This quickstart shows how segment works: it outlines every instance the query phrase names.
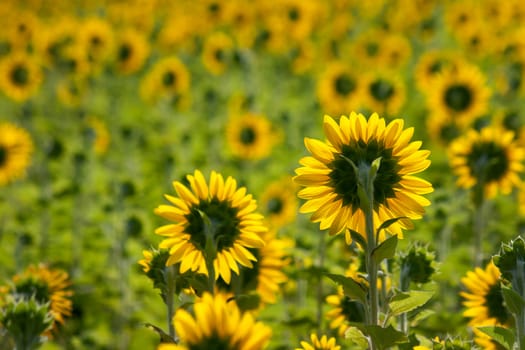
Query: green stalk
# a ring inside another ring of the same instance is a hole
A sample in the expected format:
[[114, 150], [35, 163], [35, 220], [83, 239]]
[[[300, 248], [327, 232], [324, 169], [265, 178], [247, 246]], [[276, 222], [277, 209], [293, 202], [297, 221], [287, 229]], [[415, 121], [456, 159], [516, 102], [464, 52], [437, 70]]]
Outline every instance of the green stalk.
[[[323, 303], [324, 305], [323, 290], [323, 282], [322, 284], [323, 279], [321, 274], [319, 274], [316, 294], [317, 302], [317, 314], [316, 320], [318, 327], [318, 333], [323, 335], [322, 325]], [[325, 234], [321, 234], [319, 237], [319, 268], [322, 272], [324, 266], [325, 250]]]
[[173, 339], [175, 339], [176, 335], [174, 326], [173, 321], [174, 311], [174, 298], [176, 286], [175, 281], [177, 273], [176, 265], [172, 265], [165, 268], [165, 275], [167, 287], [166, 296], [165, 300], [167, 307], [167, 316], [169, 336]]
[[483, 239], [485, 235], [486, 217], [486, 205], [487, 201], [485, 199], [483, 182], [474, 187], [474, 196], [473, 200], [474, 204], [473, 223], [474, 245], [474, 267], [478, 267], [482, 265], [483, 257], [483, 252], [482, 245]]

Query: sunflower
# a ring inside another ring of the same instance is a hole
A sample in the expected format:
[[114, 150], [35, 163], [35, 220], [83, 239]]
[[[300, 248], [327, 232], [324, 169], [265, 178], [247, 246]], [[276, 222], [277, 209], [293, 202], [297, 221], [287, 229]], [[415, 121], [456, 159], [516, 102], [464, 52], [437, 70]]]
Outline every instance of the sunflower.
[[335, 114], [346, 113], [347, 111], [359, 108], [363, 97], [363, 85], [357, 71], [347, 64], [340, 62], [333, 62], [328, 64], [326, 68], [317, 81], [317, 97], [321, 105], [322, 109], [328, 113]]
[[184, 63], [178, 58], [174, 56], [168, 56], [156, 62], [151, 69], [142, 80], [140, 88], [140, 94], [144, 101], [152, 103], [161, 98], [183, 99], [188, 94], [191, 78], [190, 72]]
[[251, 48], [256, 38], [257, 30], [255, 24], [257, 12], [254, 6], [246, 6], [245, 0], [234, 0], [229, 2], [226, 15], [228, 26], [238, 46], [242, 48]]
[[110, 135], [106, 123], [100, 119], [95, 117], [89, 117], [87, 120], [87, 125], [93, 134], [93, 149], [96, 154], [100, 155], [105, 154], [108, 148], [110, 141]]
[[70, 299], [73, 293], [69, 288], [70, 284], [69, 277], [65, 271], [58, 269], [51, 269], [42, 264], [38, 266], [29, 266], [24, 272], [13, 277], [13, 282], [12, 293], [29, 298], [34, 296], [37, 302], [44, 303], [50, 302], [50, 312], [55, 320], [54, 328], [57, 322], [63, 324], [65, 317], [71, 316], [72, 312], [72, 303]]
[[358, 61], [367, 67], [384, 67], [385, 55], [383, 37], [387, 36], [389, 32], [375, 28], [366, 31], [357, 36], [351, 46], [351, 49]]
[[466, 288], [466, 291], [461, 291], [460, 294], [464, 299], [463, 304], [466, 308], [462, 315], [470, 319], [469, 326], [480, 326], [489, 325], [508, 326], [512, 319], [512, 317], [505, 307], [503, 297], [501, 290], [500, 278], [501, 274], [499, 269], [491, 260], [484, 269], [477, 267], [472, 271], [468, 271], [465, 276], [461, 278], [461, 281]]
[[9, 13], [9, 16], [3, 17], [7, 20], [3, 27], [3, 31], [6, 31], [8, 36], [12, 39], [12, 43], [16, 46], [17, 49], [24, 51], [29, 50], [40, 29], [40, 24], [39, 19], [34, 11], [28, 11], [14, 10], [14, 12]]
[[404, 82], [400, 76], [390, 71], [375, 71], [362, 78], [365, 93], [363, 101], [363, 107], [373, 111], [379, 111], [382, 115], [391, 116], [397, 114], [405, 102], [406, 98], [405, 86]]
[[268, 303], [275, 303], [280, 289], [280, 285], [288, 281], [288, 276], [282, 271], [289, 263], [289, 259], [286, 258], [288, 248], [291, 246], [289, 241], [276, 238], [275, 231], [269, 231], [260, 235], [265, 243], [264, 247], [258, 248], [249, 248], [249, 251], [258, 259], [253, 264], [253, 268], [247, 268], [241, 267], [239, 276], [232, 276], [232, 281], [229, 283], [219, 280], [217, 285], [222, 292], [228, 292], [236, 294], [248, 294], [253, 291], [257, 293], [262, 303], [261, 306]]
[[384, 38], [384, 51], [383, 56], [384, 64], [386, 68], [392, 70], [396, 70], [406, 65], [410, 58], [412, 53], [412, 50], [410, 42], [406, 37], [401, 34], [391, 33]]
[[38, 90], [42, 81], [42, 73], [41, 68], [34, 58], [21, 52], [16, 52], [0, 61], [0, 89], [10, 98], [18, 102], [22, 102], [25, 101], [35, 94]]
[[271, 336], [271, 329], [260, 322], [256, 322], [253, 316], [249, 313], [242, 314], [234, 301], [229, 301], [225, 295], [219, 294], [214, 296], [205, 292], [202, 298], [198, 299], [194, 305], [194, 316], [187, 311], [181, 308], [177, 310], [173, 318], [176, 332], [182, 341], [175, 349], [199, 350], [197, 349], [250, 350], [263, 349], [267, 344]]
[[469, 64], [461, 64], [455, 69], [447, 70], [433, 80], [431, 88], [426, 91], [428, 109], [434, 112], [451, 115], [460, 125], [468, 125], [472, 120], [486, 112], [491, 90], [486, 85], [485, 78], [480, 70], [477, 66]]
[[59, 67], [65, 63], [66, 59], [65, 52], [66, 48], [75, 43], [76, 31], [78, 27], [78, 23], [72, 16], [63, 16], [65, 17], [53, 19], [53, 26], [44, 26], [39, 34], [36, 38], [36, 48], [42, 58], [44, 64], [48, 67]]
[[148, 57], [150, 49], [148, 40], [142, 33], [132, 28], [129, 28], [118, 32], [115, 47], [115, 62], [117, 70], [121, 73], [128, 75], [137, 72], [144, 64]]
[[214, 32], [208, 36], [205, 40], [201, 58], [204, 66], [209, 72], [215, 75], [220, 75], [224, 73], [232, 59], [232, 55], [234, 47], [234, 42], [230, 36], [222, 32]]
[[264, 246], [264, 242], [260, 234], [267, 231], [266, 227], [262, 224], [263, 216], [255, 212], [257, 208], [256, 201], [246, 191], [245, 187], [237, 188], [237, 182], [230, 176], [225, 181], [222, 175], [212, 170], [209, 185], [199, 170], [195, 170], [194, 175], [188, 175], [189, 188], [182, 183], [175, 181], [173, 185], [178, 196], [164, 195], [172, 205], [160, 205], [154, 210], [156, 214], [175, 223], [157, 228], [155, 233], [167, 237], [160, 243], [159, 248], [169, 249], [170, 257], [167, 262], [168, 266], [181, 262], [180, 272], [183, 273], [188, 270], [196, 271], [208, 275], [205, 253], [206, 237], [208, 228], [204, 216], [211, 222], [213, 232], [212, 239], [217, 254], [213, 262], [216, 280], [221, 277], [226, 283], [230, 283], [232, 270], [239, 275], [239, 264], [246, 267], [252, 268], [256, 257], [247, 249], [252, 248], [260, 248]]
[[87, 88], [87, 84], [84, 79], [74, 78], [67, 78], [58, 82], [56, 86], [56, 94], [59, 102], [66, 106], [71, 107], [76, 107], [81, 104], [86, 93]]
[[445, 7], [444, 12], [444, 16], [445, 24], [449, 31], [455, 34], [460, 33], [471, 25], [475, 21], [480, 19], [481, 17], [480, 7], [477, 1], [471, 0], [463, 0], [461, 1], [456, 1], [448, 2]]
[[260, 206], [264, 215], [268, 222], [270, 227], [277, 229], [295, 221], [298, 203], [296, 195], [296, 188], [294, 183], [290, 177], [286, 177], [284, 178], [270, 183], [266, 188], [260, 197]]
[[463, 61], [460, 55], [444, 50], [431, 50], [425, 52], [419, 56], [414, 72], [416, 87], [422, 92], [432, 91], [433, 85], [433, 80], [440, 74], [446, 70], [453, 69], [457, 69], [458, 64]]
[[112, 56], [114, 48], [114, 36], [113, 29], [108, 21], [97, 17], [93, 17], [85, 20], [80, 27], [77, 38], [79, 46], [86, 56], [87, 61], [91, 64], [91, 67], [94, 72], [98, 72], [104, 63], [106, 63]]
[[271, 122], [265, 116], [248, 112], [240, 116], [230, 118], [226, 128], [226, 140], [233, 155], [242, 159], [259, 160], [268, 156], [271, 152], [273, 147], [278, 141], [278, 135], [273, 129]]
[[427, 134], [433, 142], [437, 145], [447, 147], [450, 143], [461, 135], [466, 129], [458, 125], [452, 117], [448, 115], [439, 114], [431, 113], [426, 120]]
[[474, 58], [481, 59], [495, 52], [499, 49], [499, 43], [493, 30], [495, 28], [487, 27], [486, 21], [478, 20], [470, 24], [467, 28], [456, 34], [456, 38], [460, 45], [460, 46], [466, 54]]
[[309, 37], [314, 27], [316, 17], [318, 14], [318, 10], [315, 2], [296, 0], [286, 0], [278, 2], [277, 6], [272, 6], [273, 13], [281, 20], [284, 25], [286, 35], [295, 42], [301, 42]]
[[312, 333], [310, 336], [310, 343], [303, 341], [300, 342], [302, 348], [296, 348], [296, 350], [340, 350], [342, 346], [336, 345], [336, 339], [332, 337], [328, 339], [327, 335], [323, 335], [320, 339], [316, 334]]
[[29, 165], [33, 151], [33, 143], [31, 138], [27, 131], [13, 124], [6, 122], [0, 123], [0, 186], [2, 186], [17, 178], [22, 177]]
[[[299, 191], [298, 196], [308, 201], [299, 208], [302, 213], [313, 213], [310, 220], [320, 223], [321, 230], [328, 229], [331, 235], [339, 233], [348, 228], [365, 235], [365, 218], [357, 191], [357, 177], [349, 161], [353, 162], [358, 169], [370, 168], [373, 161], [381, 157], [381, 162], [374, 183], [374, 221], [376, 225], [392, 218], [402, 218], [388, 227], [388, 231], [402, 238], [402, 229], [413, 227], [410, 219], [420, 219], [424, 212], [424, 207], [431, 203], [421, 195], [434, 191], [430, 183], [413, 175], [426, 169], [430, 164], [429, 151], [419, 149], [423, 143], [419, 141], [410, 142], [414, 129], [410, 128], [403, 130], [404, 123], [403, 119], [395, 119], [388, 124], [375, 113], [367, 120], [363, 115], [352, 112], [349, 117], [341, 116], [338, 122], [329, 116], [324, 117], [324, 126], [327, 142], [305, 137], [305, 146], [313, 155], [301, 158], [302, 167], [297, 169], [294, 181], [305, 188]], [[351, 238], [347, 231], [346, 240], [350, 244]]]
[[509, 194], [514, 187], [519, 187], [521, 182], [519, 175], [524, 169], [522, 162], [525, 157], [525, 151], [514, 138], [514, 132], [506, 131], [499, 127], [489, 127], [484, 128], [479, 132], [471, 129], [463, 136], [458, 138], [450, 145], [449, 152], [450, 164], [454, 172], [458, 176], [457, 185], [463, 188], [470, 188], [476, 185], [482, 185], [486, 198], [493, 198], [500, 191], [504, 194]]

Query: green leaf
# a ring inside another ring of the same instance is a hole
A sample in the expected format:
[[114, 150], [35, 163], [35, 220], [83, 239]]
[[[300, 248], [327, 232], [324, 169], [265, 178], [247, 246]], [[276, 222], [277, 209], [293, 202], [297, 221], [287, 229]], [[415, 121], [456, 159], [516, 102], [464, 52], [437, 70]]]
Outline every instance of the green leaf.
[[375, 345], [377, 350], [381, 350], [389, 348], [399, 343], [403, 343], [408, 341], [407, 336], [402, 332], [396, 330], [390, 325], [386, 328], [381, 327], [376, 325], [365, 325], [364, 328], [366, 332], [372, 339]]
[[260, 296], [257, 294], [245, 294], [241, 295], [238, 295], [229, 299], [228, 301], [229, 301], [233, 299], [235, 300], [239, 308], [243, 311], [254, 310], [258, 308], [260, 304]]
[[390, 219], [389, 219], [385, 221], [379, 226], [377, 230], [377, 234], [382, 230], [387, 228], [393, 224], [401, 219], [408, 218], [404, 216], [401, 217], [398, 217]]
[[355, 299], [361, 302], [366, 305], [366, 297], [368, 292], [368, 288], [362, 284], [356, 281], [349, 277], [343, 275], [335, 274], [331, 274], [329, 273], [325, 275], [338, 284], [342, 285], [343, 287], [344, 294], [350, 298]]
[[362, 248], [362, 249], [366, 251], [367, 247], [367, 243], [365, 238], [361, 234], [354, 230], [350, 229], [349, 229], [352, 240], [356, 241]]
[[351, 325], [345, 332], [345, 338], [349, 340], [359, 346], [360, 348], [365, 349], [369, 347], [368, 338], [356, 327], [352, 327]]
[[420, 291], [415, 290], [407, 292], [402, 292], [395, 295], [391, 298], [389, 303], [390, 313], [391, 317], [399, 315], [410, 311], [425, 304], [433, 296], [434, 292], [428, 291]]
[[418, 325], [421, 321], [435, 314], [436, 313], [434, 310], [428, 309], [424, 309], [419, 312], [412, 318], [411, 319], [411, 326], [414, 327]]
[[525, 302], [521, 296], [516, 292], [512, 289], [508, 287], [502, 286], [501, 290], [502, 292], [503, 298], [509, 310], [513, 314], [518, 315], [522, 315], [524, 311], [525, 307]]
[[506, 349], [509, 350], [513, 349], [513, 347], [515, 340], [515, 336], [511, 329], [495, 326], [484, 326], [482, 327], [475, 327], [479, 330], [491, 337], [493, 341], [495, 341]]
[[383, 259], [389, 259], [394, 257], [395, 252], [397, 245], [398, 240], [396, 235], [390, 237], [384, 241], [372, 251], [372, 257], [378, 265]]
[[160, 328], [150, 323], [145, 323], [144, 326], [156, 332], [160, 337], [160, 343], [176, 343], [176, 342], [171, 336], [166, 333]]

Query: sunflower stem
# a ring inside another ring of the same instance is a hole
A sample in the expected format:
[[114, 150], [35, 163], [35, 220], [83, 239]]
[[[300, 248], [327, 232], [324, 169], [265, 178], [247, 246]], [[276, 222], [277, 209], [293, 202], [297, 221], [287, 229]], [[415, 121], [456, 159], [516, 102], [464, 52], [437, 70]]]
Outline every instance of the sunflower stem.
[[487, 202], [484, 195], [484, 187], [482, 183], [474, 187], [474, 200], [473, 198], [474, 206], [473, 222], [474, 240], [474, 267], [482, 266], [483, 256], [482, 244], [485, 234], [484, 234], [486, 223], [486, 214]]
[[175, 339], [176, 335], [174, 326], [173, 322], [174, 310], [174, 298], [176, 287], [176, 282], [177, 269], [176, 265], [172, 265], [165, 268], [167, 288], [166, 296], [167, 314], [168, 328], [169, 336], [173, 339]]
[[[319, 275], [317, 287], [317, 296], [316, 294], [317, 300], [317, 317], [316, 319], [318, 327], [318, 333], [323, 335], [322, 322], [323, 306], [324, 302], [323, 293], [323, 286], [322, 282], [323, 280], [322, 275]], [[325, 235], [319, 235], [319, 266], [320, 270], [324, 270], [325, 248]]]

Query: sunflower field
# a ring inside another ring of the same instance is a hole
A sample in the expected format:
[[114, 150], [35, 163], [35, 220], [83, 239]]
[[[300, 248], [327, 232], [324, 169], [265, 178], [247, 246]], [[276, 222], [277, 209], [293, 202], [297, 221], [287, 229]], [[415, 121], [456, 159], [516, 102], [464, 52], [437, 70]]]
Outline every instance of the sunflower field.
[[200, 350], [481, 349], [525, 349], [525, 2], [521, 0], [277, 0], [4, 0], [0, 5], [0, 333], [0, 349]]

